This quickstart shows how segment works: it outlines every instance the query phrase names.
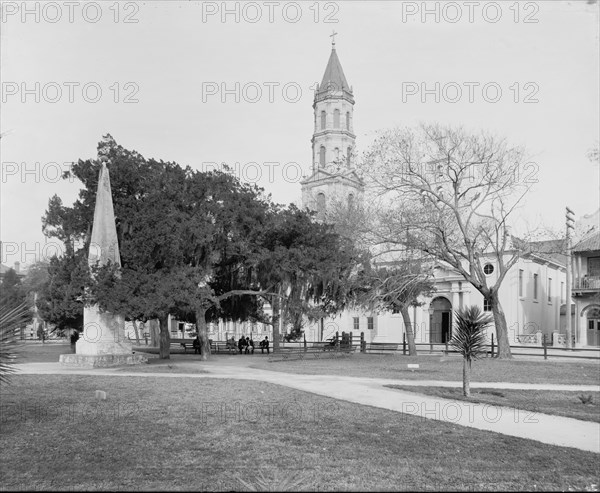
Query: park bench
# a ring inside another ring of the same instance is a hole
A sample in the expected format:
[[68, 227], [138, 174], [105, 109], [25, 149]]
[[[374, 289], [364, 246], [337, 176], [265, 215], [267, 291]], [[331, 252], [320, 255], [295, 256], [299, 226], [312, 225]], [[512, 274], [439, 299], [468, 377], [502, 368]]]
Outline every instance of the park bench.
[[224, 353], [231, 354], [238, 354], [239, 350], [236, 342], [235, 346], [228, 346], [227, 341], [212, 341], [211, 339], [210, 343], [211, 353], [214, 354]]
[[340, 341], [336, 344], [332, 338], [325, 343], [319, 345], [322, 351], [331, 351], [348, 350], [353, 351], [355, 346], [349, 343], [344, 343]]
[[[212, 354], [223, 353], [229, 353], [234, 354], [238, 352], [237, 345], [234, 350], [233, 348], [228, 348], [226, 341], [214, 341], [209, 339], [210, 350]], [[176, 348], [178, 349], [183, 348], [186, 354], [189, 348], [193, 353], [194, 351], [193, 343], [194, 339], [186, 338], [172, 338], [170, 341], [171, 348]]]
[[371, 343], [367, 345], [366, 352], [373, 353], [383, 354], [399, 350], [401, 344], [387, 343]]
[[183, 348], [186, 354], [188, 348], [192, 350], [193, 352], [193, 343], [194, 339], [188, 338], [171, 338], [170, 343], [171, 347], [174, 348], [179, 348], [183, 347]]

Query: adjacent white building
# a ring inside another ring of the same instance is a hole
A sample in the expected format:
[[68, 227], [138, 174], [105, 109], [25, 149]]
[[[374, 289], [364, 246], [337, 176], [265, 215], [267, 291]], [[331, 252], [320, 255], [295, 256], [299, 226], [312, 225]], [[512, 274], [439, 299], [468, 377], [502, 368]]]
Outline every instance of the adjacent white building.
[[[586, 236], [574, 246], [572, 260], [572, 297], [573, 301], [572, 310], [573, 321], [572, 325], [577, 343], [583, 346], [600, 346], [600, 232], [596, 223], [595, 230]], [[567, 313], [565, 308], [562, 313]]]

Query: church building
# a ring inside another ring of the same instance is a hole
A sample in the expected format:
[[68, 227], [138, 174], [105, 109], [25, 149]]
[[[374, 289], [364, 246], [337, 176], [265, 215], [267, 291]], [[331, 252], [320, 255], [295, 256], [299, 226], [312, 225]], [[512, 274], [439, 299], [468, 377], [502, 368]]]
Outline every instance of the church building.
[[[317, 218], [324, 219], [329, 203], [346, 201], [350, 204], [362, 200], [365, 186], [355, 167], [354, 92], [345, 75], [333, 40], [331, 53], [321, 82], [315, 90], [313, 106], [314, 126], [312, 141], [312, 164], [309, 176], [301, 181], [302, 205], [317, 212]], [[560, 256], [535, 254], [520, 259], [507, 275], [500, 290], [500, 300], [505, 312], [511, 344], [540, 343], [543, 333], [550, 340], [558, 341], [557, 335], [561, 328], [560, 307], [565, 301], [566, 270]], [[417, 343], [446, 343], [452, 338], [453, 311], [468, 305], [479, 305], [483, 311], [492, 312], [480, 293], [456, 271], [448, 265], [438, 261], [434, 273], [436, 290], [433, 296], [418, 300], [422, 303], [409, 309]], [[401, 313], [379, 313], [347, 310], [337, 315], [309, 325], [305, 328], [306, 341], [323, 341], [343, 331], [357, 335], [364, 331], [366, 342], [402, 343], [404, 332], [404, 323]], [[484, 272], [492, 278], [496, 275], [496, 260], [491, 257], [484, 261]], [[495, 331], [490, 327], [489, 336]]]

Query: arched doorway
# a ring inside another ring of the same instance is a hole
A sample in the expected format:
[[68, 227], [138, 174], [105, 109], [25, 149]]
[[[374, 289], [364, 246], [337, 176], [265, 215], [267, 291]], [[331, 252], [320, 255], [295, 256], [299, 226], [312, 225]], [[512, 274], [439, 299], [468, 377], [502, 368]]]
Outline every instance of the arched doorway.
[[587, 341], [588, 346], [600, 346], [600, 307], [594, 306], [590, 306], [586, 311], [586, 319]]
[[435, 343], [444, 343], [449, 342], [452, 336], [451, 332], [452, 318], [452, 306], [449, 300], [443, 297], [437, 297], [430, 303], [430, 342]]

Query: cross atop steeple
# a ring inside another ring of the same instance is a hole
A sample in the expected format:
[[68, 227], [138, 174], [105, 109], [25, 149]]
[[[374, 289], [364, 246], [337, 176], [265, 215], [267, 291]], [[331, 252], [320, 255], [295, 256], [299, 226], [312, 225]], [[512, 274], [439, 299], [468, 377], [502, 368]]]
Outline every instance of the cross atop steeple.
[[335, 37], [337, 34], [334, 29], [330, 36], [332, 39], [332, 50], [330, 53], [330, 57], [321, 83], [317, 92], [320, 93], [332, 91], [347, 91], [351, 97], [352, 91], [346, 79], [335, 48]]
[[335, 30], [332, 30], [332, 34], [330, 36], [332, 39], [332, 49], [335, 49], [335, 37], [338, 33], [335, 32]]

